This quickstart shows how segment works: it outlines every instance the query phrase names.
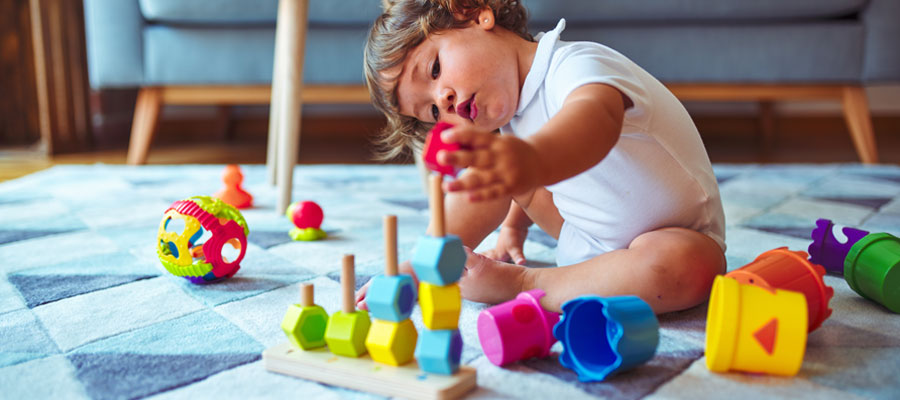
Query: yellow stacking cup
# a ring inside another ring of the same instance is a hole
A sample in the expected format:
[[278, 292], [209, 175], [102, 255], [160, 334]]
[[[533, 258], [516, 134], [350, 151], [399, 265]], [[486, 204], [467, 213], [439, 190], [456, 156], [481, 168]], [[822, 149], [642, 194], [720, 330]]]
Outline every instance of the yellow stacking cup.
[[745, 285], [732, 278], [717, 276], [714, 282], [708, 308], [706, 335], [706, 365], [713, 372], [725, 372], [730, 370], [791, 376], [798, 372], [802, 363], [806, 345], [808, 317], [806, 299], [804, 295], [798, 292], [777, 289], [773, 292], [753, 285]]

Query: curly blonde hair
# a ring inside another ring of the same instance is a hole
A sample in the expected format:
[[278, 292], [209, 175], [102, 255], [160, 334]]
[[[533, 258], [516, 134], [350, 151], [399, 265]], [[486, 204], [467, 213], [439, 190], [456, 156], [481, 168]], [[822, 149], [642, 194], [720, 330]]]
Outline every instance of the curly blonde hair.
[[396, 87], [399, 76], [384, 73], [403, 64], [409, 52], [425, 40], [428, 35], [451, 29], [463, 28], [476, 18], [481, 10], [488, 9], [492, 10], [497, 25], [508, 30], [529, 41], [534, 40], [527, 30], [527, 10], [516, 0], [383, 0], [384, 12], [376, 19], [368, 37], [364, 52], [365, 79], [374, 106], [387, 117], [387, 125], [374, 140], [376, 147], [376, 158], [382, 160], [391, 159], [422, 147], [426, 133], [434, 125], [406, 116], [400, 115]]

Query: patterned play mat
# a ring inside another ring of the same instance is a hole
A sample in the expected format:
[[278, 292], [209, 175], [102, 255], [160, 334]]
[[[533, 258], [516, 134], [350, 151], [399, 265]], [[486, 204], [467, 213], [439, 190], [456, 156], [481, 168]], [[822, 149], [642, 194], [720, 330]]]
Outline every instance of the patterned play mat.
[[[59, 166], [0, 185], [0, 397], [12, 399], [239, 398], [367, 398], [376, 396], [266, 372], [261, 357], [262, 350], [286, 341], [279, 324], [288, 306], [299, 301], [298, 282], [314, 282], [317, 302], [330, 312], [340, 309], [339, 275], [343, 253], [355, 253], [358, 286], [383, 269], [382, 216], [397, 214], [400, 259], [407, 259], [427, 223], [428, 210], [420, 176], [413, 166], [302, 166], [295, 168], [293, 200], [313, 200], [323, 207], [326, 241], [294, 242], [288, 237], [291, 221], [274, 212], [275, 190], [266, 184], [264, 166], [243, 166], [244, 188], [254, 195], [255, 207], [242, 212], [250, 230], [246, 254], [235, 277], [223, 282], [199, 286], [166, 273], [156, 256], [156, 235], [163, 213], [176, 200], [215, 193], [221, 186], [222, 166], [90, 166]], [[475, 328], [476, 317], [485, 305], [465, 301], [459, 324], [464, 343], [462, 362], [477, 369], [478, 388], [473, 398], [723, 398], [895, 398], [900, 391], [900, 316], [857, 295], [840, 276], [826, 276], [825, 282], [834, 288], [831, 317], [809, 336], [805, 358], [798, 376], [790, 378], [738, 373], [718, 374], [707, 371], [704, 356], [706, 305], [660, 317], [659, 349], [648, 363], [599, 383], [584, 383], [558, 362], [560, 347], [557, 343], [550, 356], [496, 368], [482, 353]], [[828, 218], [841, 225], [900, 235], [900, 166], [820, 165], [715, 165], [726, 212], [729, 270], [743, 266], [763, 252], [780, 246], [806, 251], [817, 218]], [[555, 240], [534, 229], [526, 245], [526, 256], [535, 267], [553, 263]], [[412, 321], [421, 328], [421, 313], [416, 309]]]

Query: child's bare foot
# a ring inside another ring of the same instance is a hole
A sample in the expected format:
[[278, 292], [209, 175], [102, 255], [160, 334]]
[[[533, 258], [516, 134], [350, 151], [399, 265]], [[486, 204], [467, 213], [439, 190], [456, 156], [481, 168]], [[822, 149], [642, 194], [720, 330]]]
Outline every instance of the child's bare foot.
[[496, 304], [513, 299], [516, 295], [522, 291], [525, 283], [526, 268], [521, 266], [497, 261], [480, 254], [474, 253], [470, 248], [465, 247], [467, 256], [465, 272], [459, 282], [462, 296], [467, 300], [492, 304]]

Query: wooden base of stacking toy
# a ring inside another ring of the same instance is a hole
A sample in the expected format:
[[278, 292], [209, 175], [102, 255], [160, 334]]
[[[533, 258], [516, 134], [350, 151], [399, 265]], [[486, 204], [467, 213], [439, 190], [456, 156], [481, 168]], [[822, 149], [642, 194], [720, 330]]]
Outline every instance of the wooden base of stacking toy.
[[336, 356], [324, 348], [306, 351], [299, 350], [285, 342], [265, 350], [262, 355], [265, 368], [270, 371], [337, 386], [390, 396], [418, 399], [451, 399], [461, 397], [476, 388], [476, 370], [471, 367], [463, 366], [452, 376], [426, 373], [420, 370], [418, 364], [414, 361], [399, 367], [389, 366], [377, 363], [367, 355], [356, 358]]

